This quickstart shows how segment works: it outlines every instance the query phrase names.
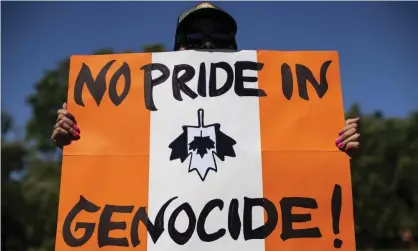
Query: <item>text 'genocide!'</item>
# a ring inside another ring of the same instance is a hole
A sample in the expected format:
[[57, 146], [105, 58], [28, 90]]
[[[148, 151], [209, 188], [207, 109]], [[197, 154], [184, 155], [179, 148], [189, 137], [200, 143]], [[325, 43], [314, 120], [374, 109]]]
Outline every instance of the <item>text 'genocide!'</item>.
[[[182, 93], [192, 99], [199, 97], [215, 97], [223, 95], [232, 89], [239, 97], [246, 97], [250, 96], [261, 97], [268, 96], [264, 90], [255, 88], [245, 88], [244, 83], [253, 83], [258, 81], [258, 77], [245, 76], [243, 71], [260, 71], [264, 68], [264, 63], [248, 61], [236, 61], [233, 66], [226, 62], [210, 63], [209, 79], [209, 83], [206, 83], [207, 76], [205, 63], [201, 63], [199, 69], [187, 64], [181, 64], [175, 65], [172, 71], [172, 76], [170, 70], [166, 65], [158, 63], [152, 63], [143, 66], [139, 69], [144, 71], [144, 97], [145, 107], [151, 111], [157, 111], [153, 96], [154, 88], [161, 84], [168, 84], [167, 81], [171, 75], [172, 94], [173, 98], [179, 101], [183, 100]], [[78, 105], [83, 106], [82, 93], [85, 85], [97, 104], [99, 106], [107, 90], [111, 102], [116, 106], [120, 105], [128, 95], [132, 83], [131, 74], [131, 67], [125, 62], [116, 70], [110, 79], [110, 83], [106, 83], [106, 77], [110, 68], [117, 60], [111, 60], [103, 67], [94, 79], [89, 66], [83, 63], [79, 73], [76, 79], [74, 90], [74, 100]], [[318, 97], [322, 98], [326, 93], [328, 89], [328, 84], [326, 76], [331, 61], [327, 61], [322, 64], [320, 71], [320, 81], [318, 82], [309, 68], [301, 64], [296, 64], [296, 80], [299, 93], [299, 97], [305, 100], [309, 100], [307, 88], [307, 82], [310, 82], [314, 88]], [[289, 65], [285, 63], [278, 68], [281, 73], [282, 92], [285, 98], [291, 100], [293, 93], [293, 74]], [[225, 83], [217, 83], [217, 70], [223, 70], [227, 76]], [[119, 94], [116, 89], [120, 77], [124, 77], [124, 84], [122, 92]], [[186, 84], [196, 76], [198, 76], [198, 83], [196, 89]], [[153, 78], [151, 72], [158, 71], [162, 74], [159, 77]]]
[[[265, 239], [275, 230], [279, 220], [278, 210], [273, 202], [265, 198], [250, 198], [244, 197], [244, 205], [239, 205], [238, 199], [231, 199], [229, 208], [224, 210], [225, 204], [222, 199], [215, 199], [208, 201], [200, 212], [196, 212], [188, 202], [183, 203], [176, 208], [168, 218], [167, 229], [168, 234], [173, 242], [179, 245], [185, 245], [195, 233], [202, 242], [213, 242], [222, 238], [231, 238], [236, 241], [242, 232], [245, 241], [256, 239]], [[62, 236], [67, 245], [73, 247], [80, 247], [87, 243], [93, 235], [94, 231], [97, 231], [97, 246], [102, 247], [106, 246], [135, 247], [140, 245], [139, 230], [140, 221], [144, 224], [152, 241], [156, 243], [164, 232], [166, 227], [164, 222], [166, 210], [177, 197], [167, 200], [160, 208], [153, 223], [149, 218], [145, 207], [141, 206], [134, 212], [134, 205], [123, 206], [106, 204], [103, 208], [81, 196], [79, 200], [66, 216], [62, 226]], [[318, 227], [294, 229], [293, 223], [311, 222], [311, 213], [297, 214], [291, 212], [296, 207], [314, 211], [319, 206], [314, 198], [294, 197], [284, 197], [279, 201], [281, 216], [281, 237], [283, 241], [294, 238], [321, 238], [322, 234]], [[341, 185], [335, 184], [331, 200], [331, 207], [332, 226], [334, 234], [339, 234], [339, 225], [342, 201]], [[228, 215], [228, 221], [218, 226], [218, 231], [207, 233], [205, 226], [210, 214], [213, 210], [225, 211]], [[253, 226], [253, 207], [261, 207], [265, 211], [266, 219], [262, 226]], [[176, 228], [175, 224], [180, 213], [186, 213], [188, 220], [186, 231], [181, 232]], [[111, 220], [117, 214], [133, 214], [129, 230], [126, 222]], [[85, 214], [94, 215], [95, 219], [99, 218], [97, 223], [93, 220], [86, 222], [77, 221], [77, 216], [81, 213]], [[125, 237], [116, 238], [109, 235], [114, 230], [125, 230]], [[75, 231], [82, 229], [83, 234], [80, 238], [73, 235], [71, 226], [75, 226]], [[343, 245], [342, 240], [334, 238], [334, 247], [339, 248]], [[230, 237], [226, 236], [228, 231]]]

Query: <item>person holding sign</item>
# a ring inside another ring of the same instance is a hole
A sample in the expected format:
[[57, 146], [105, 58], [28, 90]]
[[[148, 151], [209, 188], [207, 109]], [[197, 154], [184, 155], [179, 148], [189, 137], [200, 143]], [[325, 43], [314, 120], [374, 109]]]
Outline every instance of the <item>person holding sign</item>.
[[[174, 47], [174, 51], [201, 49], [236, 50], [238, 49], [236, 41], [237, 25], [233, 17], [213, 4], [205, 2], [194, 7], [180, 15], [178, 19]], [[81, 131], [74, 117], [67, 109], [66, 103], [58, 111], [57, 121], [54, 127], [51, 138], [54, 143], [60, 148], [70, 144], [75, 140], [79, 140]], [[346, 119], [345, 125], [339, 133], [335, 141], [335, 145], [341, 150], [351, 155], [352, 150], [359, 148], [359, 139], [360, 135], [357, 129], [359, 118]]]

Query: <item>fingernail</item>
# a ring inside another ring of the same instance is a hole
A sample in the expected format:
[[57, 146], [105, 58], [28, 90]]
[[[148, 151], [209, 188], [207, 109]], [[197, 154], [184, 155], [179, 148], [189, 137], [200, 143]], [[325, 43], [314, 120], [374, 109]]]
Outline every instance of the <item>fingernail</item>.
[[74, 136], [79, 137], [79, 133], [74, 131], [74, 133], [73, 131]]
[[342, 148], [343, 144], [341, 143], [339, 143], [338, 146], [338, 148]]
[[335, 142], [338, 146], [341, 142], [341, 138], [337, 138]]
[[75, 123], [74, 128], [75, 130], [80, 131], [78, 125], [76, 124]]
[[344, 130], [342, 130], [339, 132], [339, 136], [341, 136], [344, 132]]

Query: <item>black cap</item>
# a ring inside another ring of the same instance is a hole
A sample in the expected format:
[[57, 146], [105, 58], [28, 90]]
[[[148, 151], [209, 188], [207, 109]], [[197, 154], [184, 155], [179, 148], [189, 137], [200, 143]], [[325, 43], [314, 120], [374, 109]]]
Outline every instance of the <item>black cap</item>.
[[[220, 8], [209, 2], [204, 2], [182, 13], [178, 18], [176, 31], [175, 38], [174, 50], [177, 50], [179, 45], [179, 39], [180, 33], [182, 29], [183, 24], [187, 23], [187, 21], [200, 16], [214, 16], [219, 17], [224, 19], [226, 23], [225, 24], [229, 26], [232, 32], [235, 36], [237, 32], [237, 25], [235, 19], [229, 14]], [[234, 40], [235, 46], [236, 48], [236, 44]]]

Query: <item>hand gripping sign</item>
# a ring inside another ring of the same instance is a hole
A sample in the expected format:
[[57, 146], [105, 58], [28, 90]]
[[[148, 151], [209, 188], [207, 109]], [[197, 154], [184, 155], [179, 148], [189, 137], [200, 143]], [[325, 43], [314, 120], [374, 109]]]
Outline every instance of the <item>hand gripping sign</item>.
[[68, 97], [68, 109], [74, 114], [81, 129], [81, 139], [64, 148], [56, 244], [56, 250], [146, 250], [151, 251], [240, 250], [244, 251], [301, 250], [355, 250], [350, 170], [348, 157], [334, 146], [334, 139], [344, 122], [340, 83], [338, 54], [334, 52], [245, 51], [227, 52], [182, 51], [178, 52], [79, 56], [71, 57]]

